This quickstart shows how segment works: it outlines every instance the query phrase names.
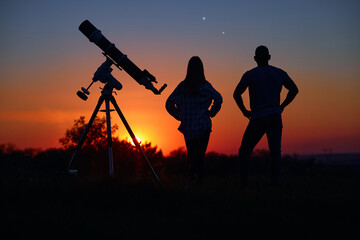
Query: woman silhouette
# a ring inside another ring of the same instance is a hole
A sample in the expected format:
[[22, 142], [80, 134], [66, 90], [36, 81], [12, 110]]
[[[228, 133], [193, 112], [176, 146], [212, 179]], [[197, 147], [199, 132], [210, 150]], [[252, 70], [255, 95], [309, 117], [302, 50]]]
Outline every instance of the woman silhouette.
[[215, 116], [220, 110], [222, 102], [222, 97], [205, 78], [203, 64], [200, 58], [194, 55], [189, 61], [185, 80], [180, 83], [167, 99], [166, 104], [166, 111], [177, 120], [182, 121], [178, 129], [184, 135], [187, 151], [186, 175], [189, 179], [195, 179], [197, 183], [202, 184], [204, 172], [204, 159], [209, 139], [212, 126], [211, 118]]

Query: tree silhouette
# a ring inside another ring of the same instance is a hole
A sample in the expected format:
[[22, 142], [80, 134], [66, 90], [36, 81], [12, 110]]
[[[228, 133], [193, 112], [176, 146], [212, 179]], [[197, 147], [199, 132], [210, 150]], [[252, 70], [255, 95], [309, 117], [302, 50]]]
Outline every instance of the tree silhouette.
[[[92, 125], [85, 139], [84, 147], [92, 148], [97, 150], [106, 146], [107, 142], [107, 136], [106, 119], [105, 117], [101, 118], [96, 116]], [[62, 144], [65, 149], [68, 149], [76, 147], [87, 125], [85, 121], [85, 117], [80, 115], [80, 119], [74, 120], [74, 124], [72, 128], [66, 130], [65, 136], [59, 139], [60, 144]], [[116, 124], [111, 127], [112, 136], [118, 128]]]
[[[74, 169], [81, 169], [83, 173], [85, 173], [94, 178], [107, 176], [109, 164], [107, 160], [107, 136], [106, 117], [101, 118], [96, 117], [85, 139], [81, 153], [73, 163]], [[139, 152], [139, 150], [126, 140], [121, 140], [117, 137], [112, 137], [113, 142], [112, 146], [113, 152], [114, 170], [116, 174], [116, 177], [129, 180], [132, 179], [144, 179], [152, 176], [149, 168]], [[80, 118], [74, 121], [72, 128], [66, 130], [65, 136], [59, 139], [59, 141], [62, 145], [64, 150], [73, 150], [77, 145], [87, 125], [87, 123], [84, 116], [80, 116]], [[163, 154], [161, 150], [157, 149], [157, 146], [152, 146], [150, 142], [146, 142], [141, 144], [142, 149], [156, 171], [161, 174], [163, 171]], [[118, 128], [115, 124], [111, 129], [113, 135]]]

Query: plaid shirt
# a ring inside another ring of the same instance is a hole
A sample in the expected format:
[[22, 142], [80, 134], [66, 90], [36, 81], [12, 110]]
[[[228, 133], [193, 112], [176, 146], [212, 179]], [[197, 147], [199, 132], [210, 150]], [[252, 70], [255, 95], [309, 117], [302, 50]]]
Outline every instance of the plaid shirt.
[[[222, 101], [222, 97], [219, 92], [216, 91], [209, 82], [206, 81], [199, 89], [199, 93], [195, 96], [185, 95], [184, 92], [184, 87], [185, 85], [183, 80], [176, 88], [171, 94], [168, 98], [166, 102], [166, 109], [172, 117], [182, 122], [181, 123], [178, 130], [183, 133], [186, 139], [192, 139], [201, 137], [206, 131], [211, 130], [212, 124], [210, 117], [214, 117], [219, 111], [221, 107]], [[211, 107], [209, 111], [210, 105]]]

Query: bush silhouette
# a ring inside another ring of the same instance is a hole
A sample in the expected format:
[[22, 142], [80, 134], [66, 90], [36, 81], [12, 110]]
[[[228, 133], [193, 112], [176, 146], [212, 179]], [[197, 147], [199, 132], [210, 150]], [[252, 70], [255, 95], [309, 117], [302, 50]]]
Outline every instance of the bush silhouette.
[[[85, 139], [83, 147], [89, 147], [93, 148], [97, 150], [106, 145], [107, 141], [107, 136], [106, 119], [105, 117], [101, 118], [96, 116], [92, 125]], [[64, 137], [60, 138], [59, 141], [65, 149], [73, 148], [76, 147], [85, 129], [87, 124], [84, 116], [80, 116], [80, 119], [74, 120], [74, 124], [71, 129], [67, 129]], [[111, 128], [112, 136], [118, 128], [116, 124]]]

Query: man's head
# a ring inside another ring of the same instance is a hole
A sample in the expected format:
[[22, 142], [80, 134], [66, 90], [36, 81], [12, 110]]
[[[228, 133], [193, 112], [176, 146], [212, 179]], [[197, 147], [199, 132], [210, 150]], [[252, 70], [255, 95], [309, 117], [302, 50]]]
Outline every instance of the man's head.
[[262, 45], [256, 48], [255, 53], [254, 59], [257, 63], [259, 65], [268, 65], [268, 61], [270, 60], [271, 56], [267, 47]]

